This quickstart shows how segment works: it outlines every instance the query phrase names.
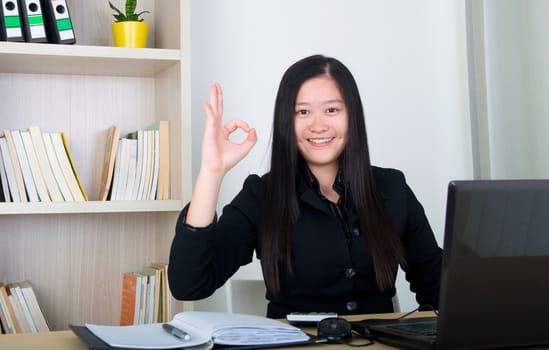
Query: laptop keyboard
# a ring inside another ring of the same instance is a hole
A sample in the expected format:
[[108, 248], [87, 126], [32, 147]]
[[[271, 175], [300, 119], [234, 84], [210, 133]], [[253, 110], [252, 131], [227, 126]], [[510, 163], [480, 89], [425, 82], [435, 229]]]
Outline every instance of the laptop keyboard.
[[436, 322], [422, 322], [420, 323], [408, 323], [389, 325], [386, 326], [387, 329], [394, 329], [403, 334], [413, 335], [436, 336], [437, 332]]

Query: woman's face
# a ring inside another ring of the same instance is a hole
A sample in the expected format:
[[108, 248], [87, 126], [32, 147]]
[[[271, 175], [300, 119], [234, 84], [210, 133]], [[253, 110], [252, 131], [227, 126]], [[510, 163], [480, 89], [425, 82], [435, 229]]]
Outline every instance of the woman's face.
[[336, 82], [333, 78], [326, 76], [320, 76], [305, 81], [299, 89], [296, 99], [294, 121], [296, 139], [299, 151], [311, 169], [328, 166], [338, 168], [338, 160], [347, 142], [348, 116], [345, 104]]

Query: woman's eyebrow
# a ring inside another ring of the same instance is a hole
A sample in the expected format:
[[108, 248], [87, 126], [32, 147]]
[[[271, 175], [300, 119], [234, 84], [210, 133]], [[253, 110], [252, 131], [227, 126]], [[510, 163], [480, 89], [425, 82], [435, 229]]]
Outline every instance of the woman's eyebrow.
[[[331, 99], [329, 100], [321, 101], [319, 104], [339, 103], [343, 103], [343, 100], [341, 99]], [[312, 103], [305, 101], [299, 101], [295, 104], [296, 106], [303, 105], [311, 105]]]
[[327, 103], [343, 103], [343, 100], [341, 99], [332, 99], [330, 100], [324, 101], [325, 105]]

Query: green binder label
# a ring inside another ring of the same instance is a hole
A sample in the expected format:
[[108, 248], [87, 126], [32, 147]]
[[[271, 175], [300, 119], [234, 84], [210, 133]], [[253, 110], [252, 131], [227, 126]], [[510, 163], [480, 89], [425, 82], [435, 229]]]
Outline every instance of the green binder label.
[[64, 19], [60, 19], [55, 22], [57, 22], [57, 26], [59, 31], [72, 29], [72, 24], [70, 18], [66, 18]]
[[18, 27], [18, 29], [21, 25], [19, 16], [6, 16], [5, 18], [5, 22], [6, 28]]
[[43, 25], [44, 23], [43, 17], [41, 15], [37, 15], [35, 16], [30, 16], [28, 17], [29, 23], [29, 25]]

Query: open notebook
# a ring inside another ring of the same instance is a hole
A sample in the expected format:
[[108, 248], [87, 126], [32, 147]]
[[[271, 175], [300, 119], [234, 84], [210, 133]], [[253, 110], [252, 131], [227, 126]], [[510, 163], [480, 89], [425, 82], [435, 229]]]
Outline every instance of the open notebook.
[[543, 345], [549, 344], [549, 330], [547, 319], [549, 312], [549, 281], [547, 277], [549, 269], [549, 180], [472, 180], [450, 182], [448, 192], [442, 271], [438, 318], [407, 318], [396, 320], [365, 320], [353, 323], [353, 328], [359, 332], [365, 328], [378, 340], [409, 349], [478, 349]]
[[188, 336], [186, 340], [176, 336], [165, 329], [161, 323], [127, 326], [108, 326], [89, 324], [82, 326], [71, 326], [74, 332], [93, 349], [110, 349], [114, 348], [137, 349], [178, 349], [182, 348], [200, 350], [210, 349], [215, 345], [219, 347], [228, 346], [237, 346], [249, 348], [274, 347], [311, 344], [318, 341], [298, 328], [294, 326], [272, 319], [260, 316], [246, 314], [198, 311], [186, 311], [177, 314], [169, 323], [177, 329], [185, 332]]

